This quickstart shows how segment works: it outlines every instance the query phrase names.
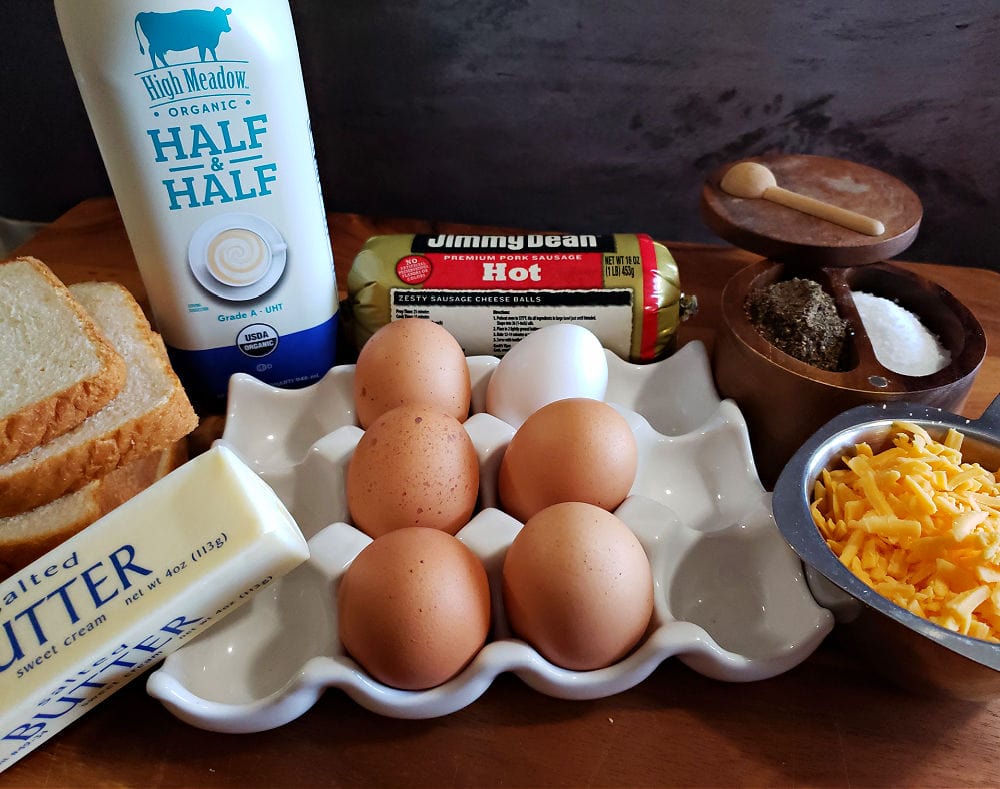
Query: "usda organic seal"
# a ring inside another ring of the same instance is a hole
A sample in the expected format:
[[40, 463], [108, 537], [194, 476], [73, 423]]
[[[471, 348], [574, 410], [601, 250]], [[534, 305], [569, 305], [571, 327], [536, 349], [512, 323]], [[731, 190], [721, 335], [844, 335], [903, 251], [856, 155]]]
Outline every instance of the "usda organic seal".
[[237, 336], [236, 343], [240, 351], [247, 356], [256, 358], [266, 356], [274, 351], [278, 347], [279, 333], [268, 324], [256, 323], [244, 327]]

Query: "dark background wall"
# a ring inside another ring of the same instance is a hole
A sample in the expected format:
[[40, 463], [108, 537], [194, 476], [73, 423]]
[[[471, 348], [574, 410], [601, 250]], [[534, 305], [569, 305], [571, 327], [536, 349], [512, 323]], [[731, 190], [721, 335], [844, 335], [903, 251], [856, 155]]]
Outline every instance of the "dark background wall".
[[[916, 191], [924, 204], [924, 224], [906, 259], [1000, 268], [1000, 6], [997, 2], [722, 0], [695, 2], [506, 0], [292, 0], [326, 200], [329, 210], [584, 231], [642, 231], [667, 240], [715, 240], [698, 218], [698, 194], [705, 175], [729, 159], [771, 151], [823, 154], [851, 159], [889, 171]], [[0, 52], [0, 217], [50, 220], [85, 197], [111, 193], [59, 36], [51, 3], [41, 0], [0, 0], [7, 34]]]

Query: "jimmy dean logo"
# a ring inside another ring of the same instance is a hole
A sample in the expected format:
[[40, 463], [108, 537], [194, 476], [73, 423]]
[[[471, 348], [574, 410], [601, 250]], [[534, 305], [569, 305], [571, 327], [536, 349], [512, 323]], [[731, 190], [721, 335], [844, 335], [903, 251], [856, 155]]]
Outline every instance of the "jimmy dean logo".
[[571, 250], [579, 252], [610, 252], [615, 250], [614, 237], [610, 235], [585, 234], [581, 235], [538, 234], [516, 235], [473, 235], [440, 234], [436, 235], [416, 235], [410, 250], [414, 252], [440, 252], [461, 251], [471, 249], [497, 249], [517, 252], [529, 249], [546, 249]]

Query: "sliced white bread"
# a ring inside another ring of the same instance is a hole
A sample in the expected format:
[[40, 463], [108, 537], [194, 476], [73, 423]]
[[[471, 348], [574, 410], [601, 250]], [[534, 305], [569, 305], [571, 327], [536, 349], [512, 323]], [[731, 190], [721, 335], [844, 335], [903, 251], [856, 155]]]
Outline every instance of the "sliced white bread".
[[0, 263], [0, 465], [77, 426], [112, 400], [124, 388], [126, 373], [124, 361], [102, 334], [91, 317], [47, 266], [37, 259], [26, 257]]
[[127, 371], [126, 387], [110, 403], [75, 428], [27, 452], [0, 466], [0, 517], [21, 513], [52, 501], [87, 484], [126, 463], [165, 448], [194, 430], [198, 420], [180, 382], [170, 366], [162, 340], [151, 328], [135, 299], [124, 286], [108, 282], [90, 282], [70, 286], [71, 293], [93, 317], [101, 331], [125, 360]]
[[0, 519], [0, 581], [26, 566], [169, 473], [183, 463], [188, 457], [185, 440], [179, 440], [165, 450], [147, 455], [112, 471], [100, 479], [90, 482], [81, 489], [29, 511]]

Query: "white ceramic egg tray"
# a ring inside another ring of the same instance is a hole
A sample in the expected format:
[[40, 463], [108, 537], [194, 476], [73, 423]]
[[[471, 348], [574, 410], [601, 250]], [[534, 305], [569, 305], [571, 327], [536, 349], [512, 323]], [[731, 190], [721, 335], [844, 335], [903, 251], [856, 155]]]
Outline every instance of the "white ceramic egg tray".
[[147, 690], [183, 721], [216, 732], [255, 732], [282, 725], [305, 713], [328, 687], [339, 688], [369, 710], [396, 718], [427, 718], [449, 714], [475, 701], [501, 672], [510, 672], [541, 693], [568, 699], [598, 698], [623, 691], [645, 680], [662, 661], [674, 656], [705, 676], [728, 681], [762, 680], [788, 670], [809, 656], [833, 627], [833, 616], [812, 599], [800, 563], [776, 529], [769, 499], [755, 472], [745, 422], [733, 401], [720, 401], [712, 381], [707, 353], [700, 342], [691, 342], [669, 358], [651, 365], [631, 365], [606, 351], [609, 373], [606, 400], [629, 420], [639, 448], [638, 474], [629, 497], [615, 513], [635, 531], [650, 558], [654, 576], [654, 613], [647, 636], [627, 658], [607, 668], [582, 673], [554, 666], [508, 629], [499, 592], [503, 557], [521, 524], [496, 508], [496, 477], [503, 452], [515, 430], [483, 411], [487, 382], [499, 363], [495, 357], [470, 357], [474, 415], [465, 423], [482, 463], [479, 513], [457, 535], [485, 562], [493, 592], [493, 631], [487, 644], [461, 673], [441, 686], [421, 691], [399, 690], [376, 682], [343, 651], [337, 635], [336, 599], [339, 577], [370, 539], [350, 524], [345, 492], [346, 466], [362, 431], [356, 424], [352, 399], [353, 365], [337, 366], [315, 385], [299, 390], [277, 390], [249, 376], [234, 376], [224, 442], [274, 487], [309, 539], [312, 558], [171, 656], [148, 680]]

